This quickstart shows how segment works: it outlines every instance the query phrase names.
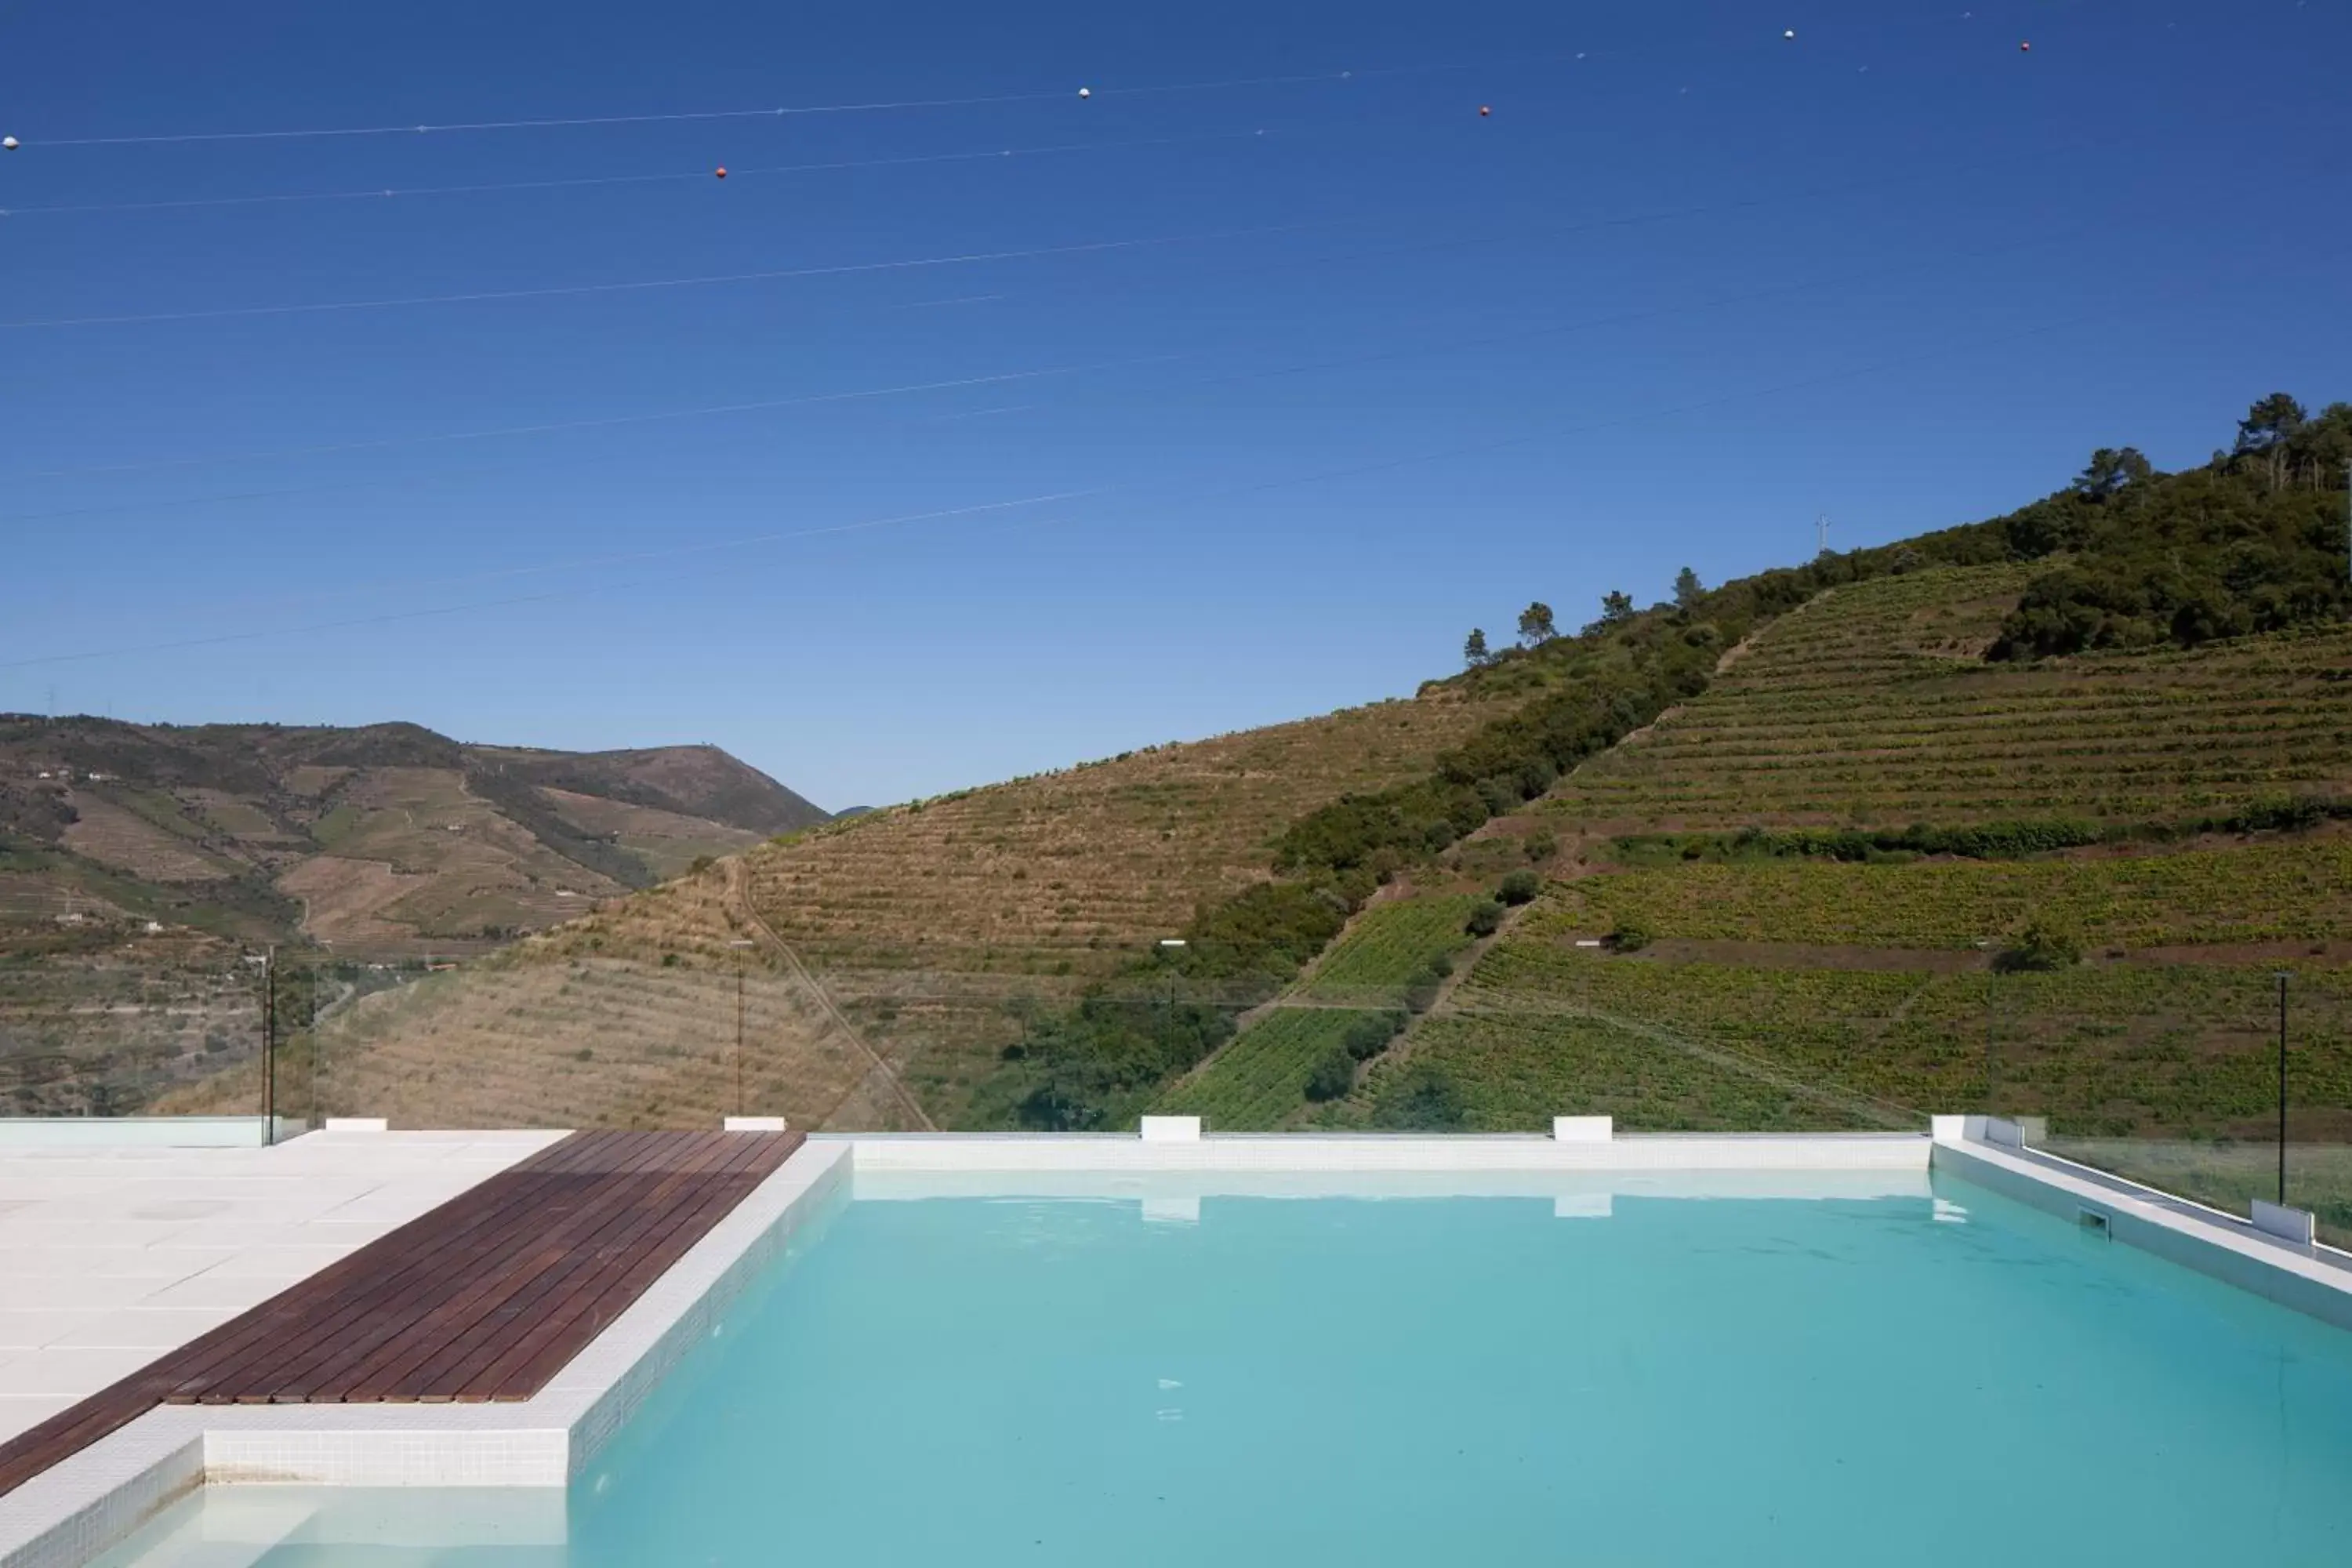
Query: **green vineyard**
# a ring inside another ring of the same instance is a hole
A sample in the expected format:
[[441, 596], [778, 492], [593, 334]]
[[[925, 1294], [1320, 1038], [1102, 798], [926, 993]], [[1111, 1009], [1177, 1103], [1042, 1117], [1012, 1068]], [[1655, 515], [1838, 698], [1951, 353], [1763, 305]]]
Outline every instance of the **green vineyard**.
[[2004, 938], [2032, 920], [2056, 924], [2094, 947], [2324, 941], [2352, 920], [2352, 837], [2242, 845], [2164, 855], [2002, 862], [1701, 864], [1584, 878], [1533, 918], [1529, 932], [1591, 935], [1632, 926], [1654, 938], [1958, 949]]
[[[2275, 1109], [2276, 973], [2288, 974], [2296, 1023], [2291, 1060], [2295, 1100], [2313, 1108], [2352, 1107], [2352, 975], [2336, 964], [2095, 963], [2047, 973], [1899, 972], [1659, 962], [1569, 949], [1541, 939], [1516, 938], [1490, 951], [1444, 1015], [1424, 1020], [1355, 1102], [1378, 1121], [1383, 1095], [1397, 1094], [1410, 1075], [1438, 1073], [1461, 1084], [1468, 1126], [1537, 1131], [1555, 1114], [1612, 1114], [1631, 1129], [1865, 1127], [1919, 1122], [1939, 1109], [1967, 1105], [2049, 1118], [2054, 1131], [2079, 1138], [2137, 1134], [2203, 1139], [2261, 1136]], [[2352, 1115], [2333, 1108], [2322, 1113], [2352, 1133]]]
[[2352, 771], [2352, 631], [2329, 629], [2210, 646], [2022, 665], [1984, 663], [1980, 657], [2032, 569], [2008, 565], [1931, 570], [1843, 587], [1769, 626], [1700, 699], [1563, 780], [1548, 809], [1576, 821], [1655, 829], [1780, 824], [1938, 824], [2062, 815], [2127, 822], [2170, 818], [2340, 784]]
[[1360, 914], [1317, 970], [1191, 1076], [1164, 1094], [1154, 1108], [1159, 1113], [1201, 1115], [1211, 1128], [1226, 1131], [1268, 1130], [1283, 1125], [1307, 1103], [1309, 1084], [1318, 1065], [1342, 1048], [1350, 1027], [1386, 1010], [1406, 1008], [1424, 984], [1434, 988], [1432, 964], [1469, 943], [1463, 924], [1475, 898], [1433, 895], [1373, 904]]

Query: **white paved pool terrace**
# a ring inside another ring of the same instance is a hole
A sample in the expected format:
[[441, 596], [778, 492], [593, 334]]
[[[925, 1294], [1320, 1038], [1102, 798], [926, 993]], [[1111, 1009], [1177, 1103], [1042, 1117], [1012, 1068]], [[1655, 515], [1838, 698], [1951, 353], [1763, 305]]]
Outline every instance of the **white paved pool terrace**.
[[270, 1148], [259, 1147], [256, 1122], [252, 1146], [174, 1148], [86, 1141], [0, 1149], [0, 1442], [12, 1437], [562, 1137], [562, 1131], [433, 1132], [315, 1132]]

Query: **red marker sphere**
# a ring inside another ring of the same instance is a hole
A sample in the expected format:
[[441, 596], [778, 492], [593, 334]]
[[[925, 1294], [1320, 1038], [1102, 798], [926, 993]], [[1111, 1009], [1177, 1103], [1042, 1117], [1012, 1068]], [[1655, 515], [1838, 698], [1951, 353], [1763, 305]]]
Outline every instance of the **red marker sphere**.
[[2023, 41], [2019, 45], [2021, 52], [2031, 52], [2032, 47], [2030, 41]]
[[1482, 105], [1478, 111], [1481, 117], [1489, 117], [1491, 114], [1491, 107]]

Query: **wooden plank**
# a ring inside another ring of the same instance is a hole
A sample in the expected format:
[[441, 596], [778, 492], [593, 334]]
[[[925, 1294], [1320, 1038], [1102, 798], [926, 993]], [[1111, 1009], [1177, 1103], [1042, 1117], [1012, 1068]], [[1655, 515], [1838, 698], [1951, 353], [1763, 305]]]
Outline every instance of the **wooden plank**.
[[575, 1132], [0, 1446], [0, 1495], [163, 1402], [304, 1402], [515, 1399], [535, 1393], [803, 1143], [801, 1133]]
[[504, 1310], [520, 1297], [528, 1301], [530, 1284], [571, 1259], [592, 1260], [609, 1228], [646, 1204], [663, 1204], [691, 1177], [690, 1172], [666, 1176], [632, 1173], [607, 1183], [600, 1204], [579, 1215], [559, 1234], [509, 1259], [502, 1269], [483, 1279], [433, 1316], [425, 1332], [403, 1337], [401, 1356], [353, 1380], [346, 1396], [356, 1401], [382, 1399], [400, 1401], [453, 1397], [446, 1373], [481, 1335], [515, 1332], [515, 1313]]
[[[597, 1260], [594, 1269], [574, 1269], [562, 1289], [541, 1293], [534, 1315], [537, 1321], [521, 1333], [508, 1336], [487, 1359], [476, 1355], [452, 1371], [456, 1399], [517, 1398], [534, 1393], [713, 1225], [748, 1194], [773, 1166], [751, 1175], [763, 1152], [755, 1145], [723, 1162], [719, 1169], [697, 1182], [697, 1191], [653, 1214]], [[647, 1273], [643, 1265], [656, 1256], [666, 1260]]]
[[294, 1342], [289, 1335], [317, 1318], [322, 1302], [367, 1291], [374, 1282], [421, 1267], [427, 1270], [445, 1238], [464, 1236], [510, 1213], [513, 1205], [535, 1201], [578, 1169], [580, 1160], [606, 1134], [580, 1132], [487, 1179], [457, 1198], [410, 1222], [291, 1288], [231, 1324], [213, 1354], [191, 1361], [172, 1396], [176, 1402], [201, 1399], [215, 1385]]
[[[757, 1146], [719, 1141], [698, 1152], [691, 1163], [637, 1196], [597, 1231], [561, 1258], [548, 1258], [499, 1304], [436, 1357], [433, 1376], [404, 1385], [394, 1397], [468, 1398], [467, 1385], [482, 1367], [498, 1359], [516, 1341], [562, 1331], [548, 1315], [549, 1303], [562, 1299], [584, 1279], [594, 1289], [615, 1270], [614, 1260], [636, 1257], [640, 1242], [666, 1218], [689, 1209], [712, 1180], [722, 1178], [736, 1161], [757, 1152]], [[574, 1341], [574, 1351], [590, 1336]]]
[[[450, 1226], [446, 1245], [436, 1245], [441, 1234], [427, 1226], [421, 1246], [388, 1257], [381, 1279], [362, 1280], [357, 1290], [340, 1292], [335, 1303], [317, 1302], [305, 1323], [308, 1349], [278, 1363], [273, 1379], [252, 1367], [237, 1379], [247, 1403], [268, 1399], [295, 1403], [316, 1396], [320, 1376], [331, 1363], [346, 1368], [384, 1341], [405, 1331], [412, 1314], [402, 1310], [404, 1302], [422, 1292], [438, 1298], [464, 1288], [478, 1272], [508, 1256], [520, 1237], [544, 1234], [557, 1216], [571, 1210], [598, 1177], [581, 1170], [582, 1156], [575, 1154], [555, 1169], [528, 1173], [502, 1192], [486, 1193], [478, 1223]], [[607, 1163], [641, 1158], [663, 1134], [582, 1134], [581, 1138], [607, 1141], [588, 1152]]]

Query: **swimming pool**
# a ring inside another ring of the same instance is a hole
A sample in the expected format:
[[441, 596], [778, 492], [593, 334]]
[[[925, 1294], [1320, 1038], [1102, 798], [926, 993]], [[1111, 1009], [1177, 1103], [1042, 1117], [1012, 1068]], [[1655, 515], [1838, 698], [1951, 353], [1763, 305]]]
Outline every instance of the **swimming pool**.
[[564, 1491], [367, 1491], [215, 1487], [173, 1509], [108, 1564], [457, 1564], [962, 1563], [1844, 1563], [1972, 1562], [1987, 1552], [2112, 1563], [2341, 1563], [2345, 1477], [2352, 1474], [2352, 1336], [2221, 1285], [1942, 1173], [1897, 1196], [1821, 1183], [1818, 1196], [1686, 1198], [1568, 1187], [1548, 1197], [925, 1197], [920, 1181], [860, 1184], [812, 1246], [768, 1273]]

